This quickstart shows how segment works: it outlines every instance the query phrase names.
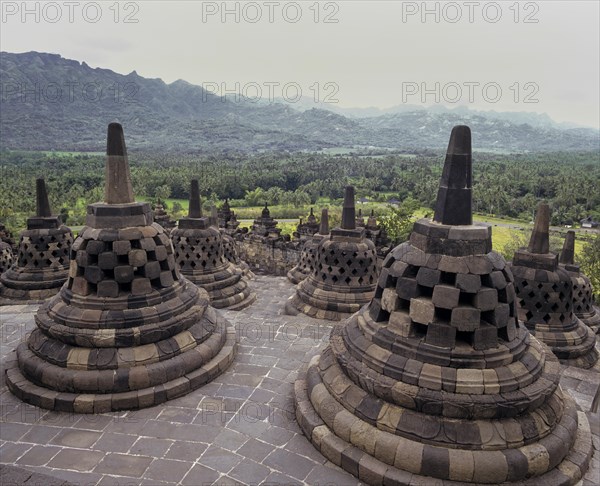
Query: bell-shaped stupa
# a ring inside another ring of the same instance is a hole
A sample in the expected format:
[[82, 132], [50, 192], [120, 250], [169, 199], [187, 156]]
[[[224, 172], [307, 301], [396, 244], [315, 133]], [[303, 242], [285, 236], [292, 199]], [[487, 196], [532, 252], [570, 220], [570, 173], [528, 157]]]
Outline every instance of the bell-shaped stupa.
[[171, 231], [171, 237], [175, 252], [175, 259], [182, 274], [191, 281], [208, 292], [213, 307], [235, 310], [243, 309], [254, 302], [257, 295], [250, 289], [241, 269], [233, 265], [224, 255], [222, 235], [218, 227], [218, 218], [216, 208], [212, 207], [211, 218], [203, 217], [201, 206], [198, 181], [192, 180], [191, 186], [189, 210], [188, 217], [180, 219], [178, 227]]
[[184, 395], [210, 381], [225, 370], [233, 360], [236, 345], [234, 328], [209, 304], [208, 294], [181, 276], [174, 256], [173, 247], [163, 228], [154, 222], [150, 205], [134, 201], [123, 131], [119, 123], [111, 123], [108, 128], [105, 201], [87, 206], [87, 222], [71, 247], [71, 262], [68, 281], [57, 295], [41, 307], [35, 316], [37, 327], [16, 349], [16, 360], [9, 363], [6, 376], [9, 389], [24, 401], [41, 407], [65, 412], [98, 413], [147, 407]]
[[536, 338], [548, 345], [563, 364], [585, 368], [589, 368], [595, 364], [598, 359], [598, 353], [595, 348], [595, 333], [576, 316], [574, 309], [573, 289], [571, 277], [567, 271], [559, 265], [558, 256], [550, 251], [549, 236], [550, 209], [547, 204], [539, 203], [534, 227], [528, 247], [516, 251], [511, 268], [514, 276], [519, 318]]
[[69, 253], [73, 240], [71, 229], [64, 225], [58, 217], [52, 215], [44, 179], [40, 178], [36, 182], [36, 215], [27, 219], [27, 229], [21, 232], [18, 247], [18, 252], [15, 260], [11, 267], [0, 276], [0, 305], [21, 304], [26, 303], [41, 302], [57, 294], [68, 277], [69, 267]]
[[348, 185], [345, 191], [341, 228], [334, 228], [328, 237], [322, 239], [317, 248], [316, 264], [313, 272], [298, 285], [296, 292], [286, 303], [285, 310], [287, 314], [294, 315], [300, 312], [312, 317], [333, 320], [340, 320], [356, 312], [372, 298], [377, 281], [377, 257], [374, 243], [365, 237], [365, 228], [356, 228], [354, 188]]
[[575, 315], [597, 334], [600, 333], [600, 308], [595, 305], [593, 288], [590, 280], [586, 275], [581, 272], [579, 265], [574, 262], [575, 248], [575, 232], [570, 229], [567, 233], [561, 254], [559, 260], [559, 265], [567, 271], [571, 278], [573, 289], [573, 302]]
[[452, 131], [434, 219], [422, 219], [416, 222], [409, 241], [395, 248], [385, 259], [373, 300], [356, 314], [333, 328], [328, 345], [321, 354], [313, 358], [295, 385], [296, 416], [305, 435], [326, 458], [368, 484], [421, 485], [503, 484], [536, 485], [576, 484], [587, 468], [592, 454], [591, 435], [587, 418], [559, 387], [560, 365], [555, 356], [517, 321], [513, 277], [503, 258], [491, 249], [491, 228], [471, 224], [471, 140], [469, 127], [459, 126]]
[[[299, 283], [313, 273], [316, 267], [317, 259], [317, 249], [322, 240], [329, 234], [328, 210], [323, 208], [318, 232], [311, 236], [304, 242], [298, 263], [287, 273], [287, 277], [294, 285]], [[311, 214], [312, 216], [312, 207]]]

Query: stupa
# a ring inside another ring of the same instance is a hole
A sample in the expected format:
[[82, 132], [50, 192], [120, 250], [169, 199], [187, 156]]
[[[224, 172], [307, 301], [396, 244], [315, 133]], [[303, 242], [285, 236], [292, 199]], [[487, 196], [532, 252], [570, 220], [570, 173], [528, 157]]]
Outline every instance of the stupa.
[[261, 213], [261, 217], [256, 219], [253, 224], [251, 229], [251, 233], [256, 236], [274, 238], [279, 238], [282, 229], [277, 228], [277, 221], [270, 216], [270, 211], [266, 202], [265, 205]]
[[459, 125], [452, 132], [433, 220], [423, 219], [416, 222], [409, 241], [396, 247], [385, 259], [373, 300], [356, 314], [333, 328], [327, 348], [312, 359], [294, 387], [297, 419], [305, 435], [326, 458], [368, 484], [411, 485], [517, 484], [534, 486], [575, 484], [587, 469], [592, 453], [591, 433], [585, 413], [578, 412], [574, 401], [559, 388], [560, 364], [547, 347], [530, 334], [517, 320], [512, 273], [501, 256], [491, 250], [491, 228], [471, 224], [471, 140], [469, 127]]
[[299, 283], [315, 271], [317, 260], [317, 249], [322, 240], [329, 234], [328, 211], [327, 209], [322, 209], [321, 221], [318, 233], [314, 234], [310, 239], [305, 240], [301, 252], [298, 264], [291, 269], [287, 274], [287, 278], [295, 285]]
[[314, 235], [319, 232], [320, 226], [316, 219], [312, 207], [310, 213], [305, 223], [302, 222], [302, 219], [300, 219], [300, 223], [297, 227], [297, 231], [302, 239], [310, 239]]
[[514, 275], [519, 318], [536, 338], [548, 345], [563, 365], [589, 368], [595, 364], [598, 358], [598, 353], [595, 348], [595, 334], [574, 313], [573, 291], [571, 278], [565, 269], [560, 268], [557, 255], [550, 252], [549, 239], [550, 208], [547, 204], [539, 203], [535, 223], [528, 248], [517, 250], [513, 258], [512, 271]]
[[45, 408], [65, 412], [98, 413], [147, 407], [184, 395], [210, 381], [225, 370], [233, 360], [236, 346], [234, 329], [209, 303], [208, 294], [181, 276], [176, 263], [171, 242], [159, 225], [154, 223], [149, 203], [136, 203], [134, 199], [123, 132], [121, 124], [111, 123], [108, 127], [105, 202], [88, 205], [86, 223], [72, 247], [68, 282], [57, 295], [41, 307], [35, 316], [37, 328], [16, 349], [16, 360], [8, 363], [6, 374], [9, 389], [23, 401]]
[[0, 305], [41, 302], [57, 294], [60, 289], [67, 279], [69, 270], [69, 251], [73, 241], [71, 229], [64, 225], [58, 217], [52, 215], [44, 179], [40, 178], [36, 182], [36, 215], [27, 219], [27, 229], [21, 232], [18, 247], [18, 252], [13, 265], [0, 276]]
[[593, 289], [590, 279], [586, 275], [582, 273], [578, 264], [574, 263], [575, 247], [575, 232], [570, 229], [567, 233], [559, 260], [560, 267], [566, 270], [571, 278], [573, 290], [573, 302], [575, 315], [597, 335], [600, 331], [600, 308], [595, 305]]
[[356, 217], [356, 223], [355, 223], [357, 228], [363, 228], [365, 227], [365, 223], [364, 218], [362, 214], [362, 208], [360, 208], [359, 207], [358, 214]]
[[365, 238], [365, 228], [356, 228], [354, 188], [348, 185], [345, 190], [345, 194], [341, 228], [333, 229], [329, 237], [322, 239], [317, 248], [316, 264], [313, 273], [299, 283], [296, 293], [286, 302], [285, 308], [286, 314], [293, 315], [301, 312], [312, 317], [331, 320], [340, 320], [356, 312], [372, 298], [377, 281], [377, 255], [373, 242]]
[[233, 310], [243, 309], [255, 301], [256, 295], [248, 286], [247, 280], [243, 277], [241, 268], [236, 267], [224, 256], [222, 236], [218, 228], [218, 218], [214, 207], [210, 218], [203, 217], [200, 200], [198, 180], [192, 180], [191, 187], [188, 217], [180, 219], [178, 227], [172, 230], [171, 237], [175, 252], [175, 260], [181, 273], [192, 282], [208, 292], [212, 306], [216, 308], [227, 308]]
[[6, 271], [13, 265], [14, 261], [14, 257], [11, 246], [7, 243], [0, 241], [0, 275]]

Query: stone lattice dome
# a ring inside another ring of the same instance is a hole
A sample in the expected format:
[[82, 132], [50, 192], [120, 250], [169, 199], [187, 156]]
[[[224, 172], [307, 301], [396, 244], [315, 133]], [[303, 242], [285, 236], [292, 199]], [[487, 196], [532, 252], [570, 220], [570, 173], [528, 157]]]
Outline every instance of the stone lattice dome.
[[491, 228], [472, 225], [471, 206], [471, 135], [468, 127], [454, 127], [449, 145], [434, 220], [418, 220], [409, 241], [395, 248], [385, 259], [374, 297], [369, 305], [333, 328], [327, 348], [319, 355], [314, 357], [295, 384], [296, 416], [305, 435], [325, 457], [368, 484], [502, 484], [509, 482], [532, 485], [576, 484], [587, 468], [592, 452], [591, 435], [585, 414], [578, 413], [574, 401], [559, 388], [560, 365], [555, 356], [518, 321], [513, 276], [503, 257], [491, 250]]

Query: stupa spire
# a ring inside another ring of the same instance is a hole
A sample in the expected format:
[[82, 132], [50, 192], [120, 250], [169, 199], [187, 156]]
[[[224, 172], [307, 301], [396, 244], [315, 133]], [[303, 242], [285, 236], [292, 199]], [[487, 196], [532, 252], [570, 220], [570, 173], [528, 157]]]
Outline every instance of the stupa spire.
[[461, 125], [453, 127], [448, 147], [442, 176], [439, 188], [433, 221], [447, 225], [472, 225], [472, 167], [471, 132], [468, 126]]
[[351, 230], [356, 229], [356, 218], [354, 197], [355, 195], [354, 186], [346, 186], [345, 190], [343, 206], [341, 227], [342, 229]]
[[36, 216], [41, 217], [51, 217], [51, 209], [45, 182], [44, 178], [38, 178], [36, 181]]
[[107, 140], [107, 154], [106, 165], [105, 202], [108, 204], [126, 204], [135, 202], [133, 192], [125, 142], [123, 128], [119, 123], [110, 123], [108, 127]]
[[201, 203], [200, 195], [199, 186], [198, 180], [194, 179], [191, 182], [191, 186], [189, 203], [188, 218], [203, 218]]
[[573, 265], [574, 263], [575, 236], [575, 232], [573, 230], [569, 230], [566, 235], [559, 261], [562, 264], [569, 265]]
[[540, 254], [545, 254], [549, 253], [549, 235], [550, 209], [547, 203], [540, 203], [537, 210], [534, 227], [532, 233], [528, 247], [528, 251], [531, 253]]
[[322, 211], [320, 225], [319, 234], [324, 235], [330, 234], [329, 233], [329, 224], [328, 213], [328, 209], [324, 208]]

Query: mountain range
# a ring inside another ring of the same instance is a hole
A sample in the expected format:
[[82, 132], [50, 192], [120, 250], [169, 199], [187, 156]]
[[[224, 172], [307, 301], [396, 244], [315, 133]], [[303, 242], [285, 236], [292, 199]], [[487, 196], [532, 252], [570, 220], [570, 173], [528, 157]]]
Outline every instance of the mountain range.
[[445, 148], [452, 126], [465, 123], [472, 128], [474, 145], [477, 150], [518, 152], [599, 150], [599, 130], [554, 123], [546, 114], [482, 112], [463, 107], [451, 110], [441, 107], [425, 109], [419, 106], [401, 105], [385, 110], [374, 108], [349, 109], [322, 103], [315, 106], [311, 99], [289, 104], [280, 99], [269, 103], [257, 103], [218, 96], [183, 80], [167, 84], [161, 80], [142, 77], [134, 71], [125, 75], [103, 68], [92, 68], [84, 62], [66, 59], [57, 54], [35, 52], [19, 53], [0, 52], [0, 148], [14, 150], [104, 151], [106, 125], [113, 120], [123, 123], [129, 146], [141, 150], [188, 153], [210, 152], [311, 151], [339, 148], [414, 151]]

